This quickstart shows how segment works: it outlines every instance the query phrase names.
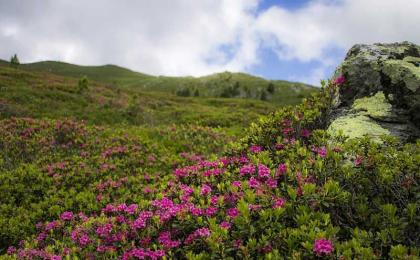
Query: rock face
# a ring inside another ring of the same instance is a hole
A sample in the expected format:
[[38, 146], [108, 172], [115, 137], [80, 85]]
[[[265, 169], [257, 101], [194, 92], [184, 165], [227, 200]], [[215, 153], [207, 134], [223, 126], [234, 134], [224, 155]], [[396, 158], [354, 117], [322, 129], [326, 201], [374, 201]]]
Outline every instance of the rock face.
[[381, 135], [386, 134], [394, 135], [402, 141], [412, 141], [420, 137], [420, 46], [407, 42], [403, 43], [364, 45], [356, 45], [350, 49], [344, 61], [336, 72], [336, 76], [343, 75], [346, 81], [338, 87], [335, 106], [329, 120], [330, 124], [328, 130], [333, 133], [341, 130], [351, 138], [369, 135], [378, 140]]

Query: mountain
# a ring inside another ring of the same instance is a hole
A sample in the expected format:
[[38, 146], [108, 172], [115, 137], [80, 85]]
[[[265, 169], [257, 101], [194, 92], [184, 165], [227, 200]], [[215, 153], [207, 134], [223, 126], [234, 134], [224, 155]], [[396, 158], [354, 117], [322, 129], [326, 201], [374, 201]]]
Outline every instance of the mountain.
[[[280, 105], [289, 104], [296, 104], [303, 98], [319, 89], [308, 85], [300, 83], [276, 80], [268, 80], [243, 73], [236, 73], [224, 72], [202, 77], [176, 77], [154, 76], [132, 71], [128, 69], [113, 65], [95, 66], [81, 66], [62, 62], [52, 61], [39, 62], [19, 65], [21, 69], [31, 71], [46, 72], [62, 76], [79, 78], [86, 76], [92, 80], [109, 84], [115, 86], [141, 89], [144, 91], [153, 91], [166, 92], [181, 96], [221, 97], [232, 98], [255, 99], [266, 100]], [[3, 61], [3, 65], [8, 64]]]

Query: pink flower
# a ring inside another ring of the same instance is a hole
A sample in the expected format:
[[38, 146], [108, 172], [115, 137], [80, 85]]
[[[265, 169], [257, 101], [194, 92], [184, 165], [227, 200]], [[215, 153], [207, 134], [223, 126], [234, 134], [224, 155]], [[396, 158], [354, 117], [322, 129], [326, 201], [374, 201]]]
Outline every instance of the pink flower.
[[276, 188], [277, 186], [277, 180], [273, 179], [274, 178], [269, 178], [266, 182], [266, 183], [269, 188]]
[[283, 163], [279, 165], [277, 169], [276, 175], [280, 176], [281, 175], [285, 173], [286, 173], [287, 169], [287, 168], [286, 164]]
[[319, 147], [321, 148], [316, 148], [315, 150], [321, 158], [323, 158], [327, 155], [327, 151], [326, 147]]
[[233, 183], [232, 181], [232, 186], [236, 187], [240, 187], [241, 186], [241, 182], [239, 181], [234, 181]]
[[212, 205], [217, 205], [218, 203], [218, 201], [219, 197], [215, 195], [213, 196], [212, 196], [210, 200]]
[[240, 239], [233, 241], [233, 244], [236, 249], [239, 249], [242, 245], [242, 240], [238, 240]]
[[212, 216], [216, 214], [218, 210], [216, 207], [208, 207], [205, 211], [205, 215], [208, 216]]
[[138, 206], [137, 204], [132, 204], [130, 205], [124, 209], [125, 212], [131, 215], [136, 213]]
[[73, 217], [73, 213], [69, 211], [65, 212], [60, 215], [60, 219], [63, 221], [68, 221], [72, 219]]
[[357, 167], [361, 165], [363, 161], [363, 157], [359, 156], [357, 156], [355, 162], [354, 160], [354, 165]]
[[46, 232], [47, 231], [52, 230], [60, 225], [59, 224], [57, 221], [53, 221], [48, 223], [47, 223], [45, 227]]
[[345, 82], [345, 78], [344, 75], [340, 75], [340, 76], [336, 78], [333, 82], [334, 85], [341, 85]]
[[254, 145], [250, 147], [250, 151], [253, 153], [258, 153], [263, 151], [263, 148], [262, 147], [257, 145]]
[[220, 223], [220, 227], [224, 229], [230, 229], [231, 228], [231, 224], [229, 222], [225, 221], [224, 221]]
[[239, 214], [239, 212], [237, 208], [229, 208], [231, 209], [227, 209], [227, 212], [226, 210], [228, 216], [232, 218], [236, 218]]
[[7, 250], [7, 254], [10, 255], [12, 255], [16, 253], [17, 251], [15, 247], [13, 246], [9, 246]]
[[315, 241], [313, 248], [313, 250], [317, 256], [321, 256], [330, 255], [334, 249], [331, 241], [326, 239], [319, 239]]
[[262, 178], [270, 177], [270, 169], [266, 166], [262, 164], [259, 164], [258, 167], [258, 175], [261, 179]]
[[160, 234], [158, 238], [159, 243], [165, 247], [165, 249], [167, 249], [174, 248], [179, 246], [181, 242], [178, 240], [175, 241], [171, 239], [171, 233], [168, 231], [167, 231], [160, 233]]
[[256, 179], [253, 177], [252, 176], [248, 182], [249, 187], [254, 188], [258, 188], [260, 186], [260, 182]]
[[311, 133], [308, 129], [304, 129], [300, 131], [302, 132], [299, 134], [303, 137], [308, 138], [311, 134]]
[[79, 238], [79, 242], [81, 246], [85, 246], [85, 245], [89, 244], [90, 240], [88, 235], [84, 234]]
[[279, 208], [283, 207], [284, 203], [285, 205], [286, 200], [282, 198], [277, 198], [279, 199], [274, 199], [273, 208]]
[[206, 237], [210, 236], [210, 230], [207, 228], [202, 228], [198, 229], [188, 236], [184, 241], [185, 244], [190, 244], [197, 238], [202, 237]]
[[202, 195], [206, 195], [210, 193], [211, 193], [212, 189], [209, 185], [205, 184], [203, 185], [202, 186], [200, 193]]
[[241, 167], [239, 172], [241, 176], [243, 176], [249, 174], [253, 174], [255, 171], [255, 166], [252, 164], [248, 164]]

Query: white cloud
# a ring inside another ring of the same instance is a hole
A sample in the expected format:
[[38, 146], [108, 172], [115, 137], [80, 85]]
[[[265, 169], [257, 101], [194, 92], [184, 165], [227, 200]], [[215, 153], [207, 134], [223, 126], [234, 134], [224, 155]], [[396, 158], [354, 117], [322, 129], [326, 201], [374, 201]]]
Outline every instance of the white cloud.
[[92, 0], [88, 1], [76, 0], [0, 0], [0, 57], [6, 58], [17, 52], [21, 60], [26, 62], [47, 59], [62, 60], [79, 64], [96, 64], [113, 63], [151, 74], [180, 75], [201, 75], [224, 70], [244, 71], [249, 70], [260, 62], [258, 53], [261, 48], [270, 48], [276, 53], [279, 59], [306, 62], [316, 61], [321, 66], [315, 67], [304, 76], [298, 76], [297, 80], [315, 83], [319, 81], [318, 77], [326, 77], [325, 70], [338, 62], [335, 56], [328, 54], [330, 48], [347, 49], [356, 43], [391, 42], [406, 40], [420, 43], [420, 17], [418, 13], [420, 6], [420, 0], [314, 0], [299, 9], [291, 10], [275, 6], [257, 13], [259, 0], [148, 0], [130, 1]]

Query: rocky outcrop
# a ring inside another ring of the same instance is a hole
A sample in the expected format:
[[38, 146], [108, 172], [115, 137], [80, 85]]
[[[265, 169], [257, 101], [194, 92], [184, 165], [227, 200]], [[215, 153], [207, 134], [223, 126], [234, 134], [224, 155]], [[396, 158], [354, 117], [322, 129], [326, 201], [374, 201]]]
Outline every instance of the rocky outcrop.
[[403, 43], [364, 45], [356, 45], [350, 49], [344, 61], [336, 72], [336, 77], [344, 76], [344, 83], [338, 86], [335, 106], [329, 120], [329, 131], [335, 133], [340, 130], [350, 137], [359, 137], [365, 135], [369, 135], [377, 139], [384, 134], [391, 134], [403, 141], [412, 141], [420, 137], [420, 46], [407, 42]]

